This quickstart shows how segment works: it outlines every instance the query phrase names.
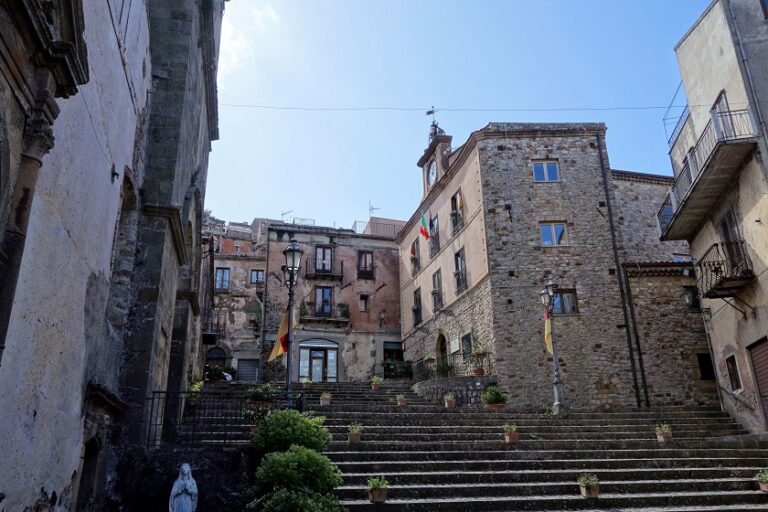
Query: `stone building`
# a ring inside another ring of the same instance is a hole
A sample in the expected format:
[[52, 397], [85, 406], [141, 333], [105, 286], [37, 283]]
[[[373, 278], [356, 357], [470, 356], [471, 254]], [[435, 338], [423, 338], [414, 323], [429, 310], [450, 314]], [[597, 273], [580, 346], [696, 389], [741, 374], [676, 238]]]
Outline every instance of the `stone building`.
[[[439, 375], [441, 367], [470, 374], [477, 366], [494, 373], [517, 407], [552, 404], [552, 360], [543, 343], [544, 309], [538, 295], [549, 278], [559, 283], [554, 322], [560, 353], [559, 364], [570, 404], [579, 407], [611, 407], [711, 403], [714, 395], [707, 371], [707, 344], [698, 312], [686, 308], [683, 299], [686, 286], [693, 285], [685, 243], [661, 243], [654, 235], [654, 203], [670, 184], [669, 178], [610, 170], [605, 143], [605, 125], [592, 123], [554, 124], [492, 123], [473, 133], [459, 148], [451, 148], [451, 138], [433, 124], [429, 145], [418, 162], [425, 194], [420, 205], [396, 239], [400, 246], [402, 327], [406, 358], [420, 371], [432, 364]], [[674, 335], [656, 336], [667, 327], [675, 327]], [[652, 294], [656, 287], [664, 291], [660, 299]]]
[[201, 219], [210, 142], [218, 138], [215, 84], [219, 33], [224, 0], [43, 1], [33, 0], [0, 3], [0, 286], [0, 411], [0, 450], [4, 455], [0, 470], [0, 511], [97, 510], [120, 506], [123, 477], [117, 467], [131, 446], [143, 447], [146, 397], [154, 390], [182, 390], [193, 373], [201, 371], [200, 310], [208, 280], [202, 257]]
[[[266, 237], [257, 237], [250, 224], [220, 221], [222, 226], [218, 229], [212, 228], [215, 246], [213, 271], [215, 295], [211, 310], [207, 311], [207, 331], [215, 335], [215, 346], [207, 347], [206, 363], [214, 366], [235, 368], [238, 380], [258, 381], [260, 354], [260, 337], [266, 265]], [[217, 223], [218, 219], [211, 219], [211, 224]]]
[[768, 277], [765, 273], [768, 250], [765, 225], [768, 221], [767, 183], [765, 106], [768, 99], [768, 40], [765, 35], [768, 6], [763, 0], [717, 0], [712, 2], [675, 48], [688, 105], [671, 136], [669, 153], [676, 179], [667, 197], [659, 202], [658, 218], [662, 240], [684, 240], [689, 241], [695, 263], [696, 281], [704, 309], [722, 401], [727, 410], [752, 432], [765, 432], [768, 418]]
[[[396, 362], [403, 360], [400, 330], [399, 266], [398, 245], [393, 241], [403, 222], [377, 218], [355, 230], [287, 224], [270, 224], [267, 228], [267, 260], [262, 337], [264, 341], [262, 355], [265, 361], [271, 351], [282, 316], [288, 304], [288, 293], [281, 268], [285, 263], [283, 251], [290, 240], [295, 239], [305, 252], [295, 294], [297, 326], [294, 337], [293, 364], [293, 381], [307, 378], [317, 382], [339, 382], [367, 380], [375, 372], [394, 369]], [[271, 380], [284, 373], [285, 356], [278, 363], [264, 364], [264, 380]]]

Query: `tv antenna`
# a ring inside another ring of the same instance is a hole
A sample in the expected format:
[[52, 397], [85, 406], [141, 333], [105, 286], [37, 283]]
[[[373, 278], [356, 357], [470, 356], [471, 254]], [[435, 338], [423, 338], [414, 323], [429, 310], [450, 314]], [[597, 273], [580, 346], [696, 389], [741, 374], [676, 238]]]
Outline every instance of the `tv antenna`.
[[293, 212], [295, 210], [288, 210], [290, 211], [281, 212], [281, 221], [285, 222], [284, 221], [285, 216]]
[[382, 209], [379, 207], [374, 207], [371, 201], [369, 199], [369, 218], [372, 217], [373, 217], [375, 211]]

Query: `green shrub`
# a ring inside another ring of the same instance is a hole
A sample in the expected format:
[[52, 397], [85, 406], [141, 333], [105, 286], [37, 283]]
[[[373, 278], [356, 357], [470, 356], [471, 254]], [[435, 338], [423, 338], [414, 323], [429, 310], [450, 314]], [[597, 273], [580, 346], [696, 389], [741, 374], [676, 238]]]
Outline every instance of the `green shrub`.
[[256, 428], [256, 433], [252, 441], [254, 447], [261, 453], [265, 453], [288, 450], [293, 444], [317, 451], [324, 451], [331, 440], [331, 433], [323, 426], [324, 418], [307, 415], [294, 410], [277, 410], [271, 412], [259, 422]]
[[597, 476], [593, 474], [589, 473], [583, 473], [578, 476], [577, 483], [586, 487], [597, 487], [599, 484], [599, 480]]
[[370, 477], [367, 482], [368, 490], [373, 490], [377, 489], [388, 488], [389, 483], [383, 476], [381, 477]]
[[345, 510], [339, 503], [336, 497], [332, 495], [320, 495], [312, 493], [288, 490], [289, 489], [278, 489], [277, 491], [252, 502], [247, 505], [247, 510], [256, 510], [266, 512], [345, 512]]
[[447, 401], [451, 401], [455, 400], [455, 395], [452, 393], [446, 393], [443, 397], [444, 400]]
[[373, 376], [370, 383], [379, 385], [383, 384], [384, 380], [384, 378], [380, 376]]
[[754, 477], [756, 481], [764, 483], [768, 483], [768, 468], [760, 471]]
[[287, 452], [274, 452], [266, 455], [256, 473], [256, 490], [260, 496], [270, 495], [280, 489], [324, 495], [331, 493], [342, 483], [341, 474], [328, 458], [311, 449], [293, 444]]
[[671, 433], [671, 428], [668, 424], [664, 423], [663, 423], [656, 426], [656, 432], [659, 434], [667, 433]]
[[507, 401], [507, 396], [495, 386], [490, 386], [481, 394], [481, 401], [485, 404], [505, 404]]
[[360, 433], [363, 431], [363, 427], [361, 424], [357, 423], [353, 423], [349, 425], [348, 429], [349, 433]]

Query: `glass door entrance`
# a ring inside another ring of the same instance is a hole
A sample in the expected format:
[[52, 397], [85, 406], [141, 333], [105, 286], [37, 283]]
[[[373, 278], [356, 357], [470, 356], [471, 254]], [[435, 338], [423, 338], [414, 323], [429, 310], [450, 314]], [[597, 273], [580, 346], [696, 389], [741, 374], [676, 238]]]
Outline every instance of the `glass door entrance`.
[[309, 378], [313, 382], [338, 382], [338, 376], [337, 358], [338, 354], [338, 344], [325, 340], [311, 340], [300, 343], [300, 354], [299, 377], [301, 379]]

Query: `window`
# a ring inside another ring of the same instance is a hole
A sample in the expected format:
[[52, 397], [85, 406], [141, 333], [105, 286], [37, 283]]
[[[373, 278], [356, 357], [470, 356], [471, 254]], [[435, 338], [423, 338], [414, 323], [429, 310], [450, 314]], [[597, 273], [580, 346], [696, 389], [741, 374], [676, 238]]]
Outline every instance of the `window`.
[[358, 279], [374, 279], [373, 251], [358, 251], [358, 270], [357, 275]]
[[360, 294], [359, 297], [359, 311], [362, 312], [368, 312], [369, 310], [369, 295], [367, 294]]
[[696, 353], [700, 376], [700, 380], [715, 380], [715, 373], [712, 361], [709, 353]]
[[550, 246], [569, 245], [569, 242], [565, 223], [540, 223], [540, 235], [542, 246]]
[[729, 376], [732, 391], [736, 392], [741, 390], [742, 386], [739, 374], [738, 367], [736, 360], [735, 355], [731, 355], [726, 358], [726, 364]]
[[768, 0], [760, 0], [761, 5], [763, 10], [764, 17], [768, 19]]
[[429, 232], [430, 236], [429, 243], [430, 257], [434, 257], [440, 249], [439, 224], [437, 215], [430, 218], [429, 225]]
[[450, 201], [451, 205], [451, 215], [452, 232], [454, 235], [464, 226], [463, 211], [463, 199], [461, 189], [452, 196]]
[[236, 245], [235, 248], [235, 254], [240, 254], [241, 252], [241, 247], [240, 245]]
[[472, 348], [472, 333], [467, 333], [461, 337], [461, 347], [463, 358], [466, 360], [471, 357], [473, 353]]
[[553, 314], [577, 314], [578, 312], [576, 290], [557, 290], [553, 298]]
[[315, 272], [323, 272], [330, 273], [332, 270], [332, 247], [328, 246], [317, 246], [315, 250]]
[[544, 160], [540, 161], [533, 161], [532, 164], [534, 180], [536, 182], [548, 182], [559, 181], [559, 173], [558, 162], [553, 160]]
[[264, 282], [264, 270], [251, 269], [250, 274], [250, 283], [253, 284], [263, 284]]
[[439, 270], [432, 275], [432, 296], [433, 310], [436, 311], [443, 307], [443, 303], [442, 291], [441, 276], [441, 271]]
[[216, 268], [215, 275], [215, 286], [216, 290], [229, 290], [230, 268]]
[[677, 263], [681, 263], [685, 262], [688, 263], [692, 263], [693, 261], [692, 257], [690, 254], [684, 253], [673, 253], [673, 262]]
[[421, 304], [421, 295], [420, 288], [418, 288], [414, 291], [413, 298], [413, 304], [412, 308], [413, 318], [413, 325], [416, 326], [422, 323]]
[[411, 273], [413, 277], [417, 274], [420, 269], [420, 262], [419, 241], [418, 237], [411, 245], [410, 253], [411, 265]]
[[467, 289], [466, 269], [466, 265], [464, 249], [463, 248], [455, 254], [455, 272], [454, 274], [456, 286], [456, 294], [460, 293]]
[[317, 316], [321, 316], [330, 317], [332, 314], [332, 297], [333, 287], [316, 287], [315, 292], [315, 312]]

